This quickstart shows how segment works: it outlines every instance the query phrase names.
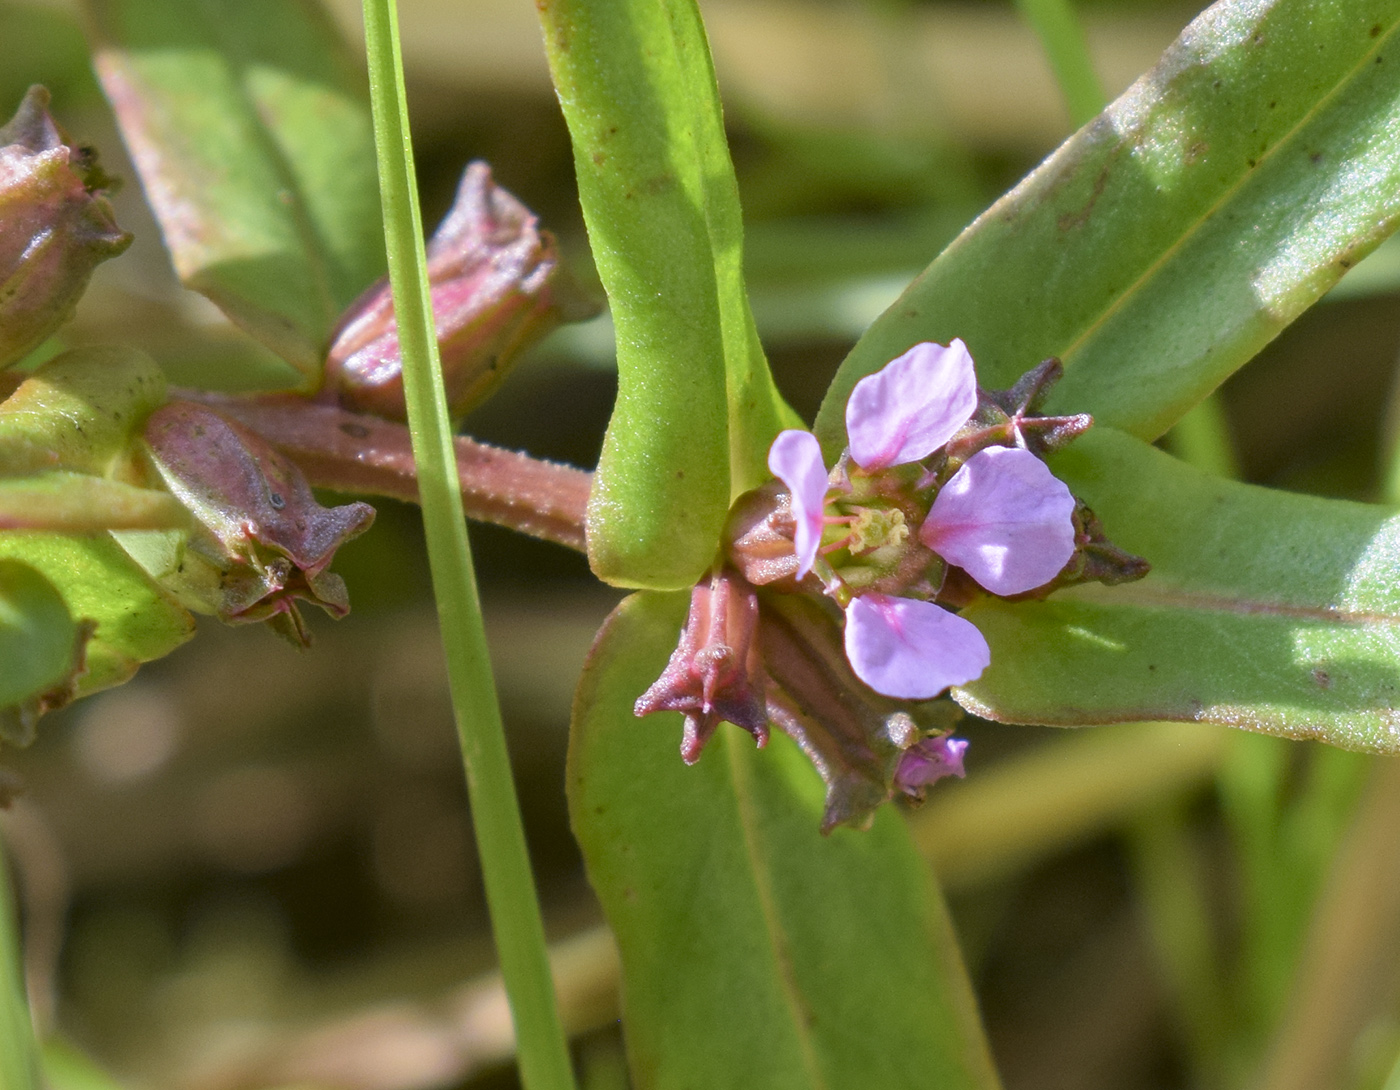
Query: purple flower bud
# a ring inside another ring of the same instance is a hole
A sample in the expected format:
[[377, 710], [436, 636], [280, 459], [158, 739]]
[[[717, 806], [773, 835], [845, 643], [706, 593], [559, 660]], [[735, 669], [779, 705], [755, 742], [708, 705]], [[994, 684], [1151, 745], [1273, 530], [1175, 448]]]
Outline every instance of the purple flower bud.
[[350, 610], [344, 582], [327, 569], [338, 546], [362, 533], [374, 520], [373, 508], [360, 502], [329, 509], [319, 505], [300, 470], [259, 436], [202, 405], [175, 401], [151, 413], [144, 433], [153, 466], [171, 492], [188, 508], [197, 523], [178, 565], [165, 574], [164, 582], [190, 608], [215, 614], [230, 624], [266, 620], [280, 633], [305, 646], [309, 635], [294, 601], [303, 598], [339, 618]]
[[[453, 207], [427, 246], [427, 272], [448, 402], [452, 413], [459, 416], [488, 395], [505, 374], [517, 353], [563, 321], [576, 320], [595, 312], [563, 278], [553, 235], [538, 230], [536, 217], [510, 193], [494, 184], [487, 164], [475, 161], [466, 168]], [[371, 287], [350, 309], [335, 336], [326, 366], [326, 384], [347, 408], [405, 420], [400, 347], [390, 288], [386, 277]]]
[[755, 590], [736, 573], [722, 570], [693, 589], [689, 616], [678, 645], [659, 679], [635, 702], [635, 715], [642, 716], [660, 711], [684, 711], [686, 724], [680, 753], [687, 764], [693, 764], [722, 721], [732, 722], [753, 734], [760, 748], [768, 738], [768, 717], [764, 699], [765, 681], [756, 640], [759, 608]]
[[13, 119], [0, 130], [0, 369], [23, 358], [69, 318], [97, 264], [126, 250], [132, 235], [117, 228], [110, 205], [100, 191], [111, 182], [98, 170], [90, 151], [71, 149], [47, 109], [49, 94], [43, 87], [31, 87]]
[[895, 776], [895, 786], [909, 796], [922, 800], [926, 787], [947, 776], [965, 777], [964, 756], [969, 744], [967, 740], [944, 736], [921, 739], [902, 754]]

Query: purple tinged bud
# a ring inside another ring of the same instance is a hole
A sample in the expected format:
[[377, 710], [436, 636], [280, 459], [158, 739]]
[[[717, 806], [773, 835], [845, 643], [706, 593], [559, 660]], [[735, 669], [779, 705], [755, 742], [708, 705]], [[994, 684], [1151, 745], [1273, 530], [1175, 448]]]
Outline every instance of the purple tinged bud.
[[[597, 312], [563, 276], [553, 235], [538, 229], [536, 217], [511, 194], [494, 183], [488, 165], [474, 161], [464, 173], [454, 205], [427, 245], [427, 270], [448, 402], [453, 415], [460, 416], [491, 393], [520, 351], [562, 322], [577, 320]], [[402, 381], [402, 362], [390, 286], [386, 277], [371, 287], [350, 309], [335, 336], [327, 361], [326, 384], [347, 408], [401, 420], [406, 418]]]
[[967, 740], [945, 736], [921, 739], [902, 754], [895, 776], [895, 786], [909, 796], [922, 800], [926, 787], [947, 776], [965, 777], [964, 756], [969, 744]]
[[681, 754], [687, 764], [694, 764], [722, 721], [729, 721], [752, 733], [761, 748], [768, 738], [768, 716], [765, 706], [765, 679], [756, 638], [760, 605], [753, 588], [736, 573], [722, 570], [693, 588], [689, 615], [678, 644], [660, 678], [637, 700], [634, 709], [637, 717], [661, 711], [681, 711], [686, 715]]
[[202, 405], [174, 401], [151, 414], [144, 431], [151, 461], [168, 488], [191, 512], [197, 525], [185, 548], [185, 558], [165, 580], [189, 608], [214, 613], [230, 624], [266, 620], [281, 634], [305, 646], [308, 632], [295, 604], [297, 599], [307, 600], [339, 618], [350, 610], [344, 581], [327, 570], [337, 548], [366, 530], [375, 518], [373, 508], [361, 502], [328, 509], [318, 503], [300, 470], [258, 435]]
[[26, 95], [13, 119], [0, 129], [0, 369], [26, 356], [70, 317], [97, 264], [126, 250], [132, 236], [116, 226], [111, 207], [100, 190], [112, 183], [98, 170], [89, 151], [71, 148], [47, 109], [49, 92], [35, 85]]

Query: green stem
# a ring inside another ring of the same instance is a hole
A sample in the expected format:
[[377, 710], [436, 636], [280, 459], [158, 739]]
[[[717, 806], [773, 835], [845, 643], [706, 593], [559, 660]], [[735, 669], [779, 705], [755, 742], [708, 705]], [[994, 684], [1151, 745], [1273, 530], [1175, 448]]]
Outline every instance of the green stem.
[[1172, 453], [1197, 468], [1224, 478], [1238, 479], [1240, 475], [1240, 467], [1234, 450], [1228, 417], [1218, 391], [1204, 399], [1182, 417], [1167, 435], [1167, 444]]
[[1107, 96], [1093, 67], [1084, 33], [1070, 5], [1069, 0], [1016, 0], [1019, 10], [1040, 39], [1066, 103], [1073, 125], [1078, 128], [1097, 115], [1104, 107]]
[[395, 0], [363, 0], [377, 154], [390, 274], [402, 352], [405, 391], [425, 532], [457, 726], [465, 764], [472, 816], [498, 954], [516, 1031], [521, 1081], [528, 1090], [568, 1090], [575, 1085], [551, 980], [543, 930], [486, 643], [458, 482], [451, 424], [442, 383], [428, 285], [404, 89]]
[[31, 1021], [23, 984], [18, 933], [4, 852], [0, 850], [0, 1090], [35, 1090], [39, 1087], [37, 1053]]

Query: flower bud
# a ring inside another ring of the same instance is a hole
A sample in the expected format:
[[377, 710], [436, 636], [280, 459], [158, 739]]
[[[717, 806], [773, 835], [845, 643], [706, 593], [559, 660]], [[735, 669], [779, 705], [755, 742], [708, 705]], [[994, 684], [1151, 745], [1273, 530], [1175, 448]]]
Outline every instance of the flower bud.
[[755, 590], [734, 572], [722, 571], [693, 588], [689, 615], [678, 645], [659, 679], [635, 702], [635, 715], [642, 716], [660, 711], [684, 711], [685, 727], [681, 749], [685, 763], [693, 764], [722, 721], [733, 722], [753, 734], [760, 747], [767, 743], [768, 717], [764, 700], [764, 678], [755, 637], [759, 608]]
[[188, 508], [197, 524], [178, 556], [156, 575], [190, 609], [215, 614], [228, 623], [267, 621], [276, 631], [304, 647], [310, 638], [295, 601], [303, 598], [339, 618], [350, 610], [344, 582], [327, 569], [338, 546], [362, 533], [373, 522], [374, 510], [363, 502], [327, 509], [318, 503], [300, 470], [259, 436], [202, 405], [174, 401], [151, 414], [144, 433], [153, 468], [173, 494]]
[[[427, 272], [448, 404], [454, 416], [460, 416], [494, 390], [519, 352], [563, 321], [576, 320], [595, 312], [563, 278], [553, 235], [537, 229], [536, 217], [510, 193], [494, 184], [488, 165], [474, 161], [465, 172], [453, 207], [427, 246]], [[401, 353], [388, 278], [377, 282], [352, 306], [336, 334], [327, 360], [326, 383], [345, 407], [395, 419], [405, 419]]]
[[71, 148], [47, 110], [49, 94], [43, 87], [31, 87], [13, 119], [0, 130], [0, 369], [23, 358], [69, 318], [97, 264], [126, 250], [132, 236], [116, 226], [111, 207], [101, 191], [112, 184], [97, 167], [91, 151]]

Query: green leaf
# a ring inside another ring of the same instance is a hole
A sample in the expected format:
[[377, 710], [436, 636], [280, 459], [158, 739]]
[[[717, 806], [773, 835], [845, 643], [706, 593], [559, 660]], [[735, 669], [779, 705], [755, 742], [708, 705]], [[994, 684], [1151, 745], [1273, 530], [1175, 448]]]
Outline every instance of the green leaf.
[[1154, 570], [1140, 582], [1114, 587], [1087, 585], [1059, 592], [1047, 601], [1010, 602], [984, 598], [962, 612], [988, 637], [992, 664], [981, 678], [953, 694], [976, 714], [1003, 721], [1068, 726], [1151, 719], [1211, 722], [1374, 752], [1400, 752], [1400, 580], [1400, 517], [1373, 506], [1279, 492], [1211, 477], [1123, 433], [1097, 427], [1051, 461], [1055, 472], [1095, 510], [1115, 543], [1150, 560]]
[[845, 361], [822, 406], [817, 429], [829, 456], [844, 446], [844, 406], [853, 384], [917, 342], [963, 337], [976, 359], [984, 387], [1006, 386], [1044, 356], [1060, 356], [1067, 370], [1046, 411], [1084, 411], [1143, 438], [1154, 438], [1255, 353], [1393, 230], [1400, 207], [1400, 49], [1395, 48], [1400, 0], [1223, 0], [1198, 17], [1152, 70], [956, 239], [870, 329]]
[[107, 533], [84, 536], [0, 530], [0, 559], [18, 560], [33, 567], [59, 589], [71, 617], [96, 621], [95, 633], [87, 645], [86, 672], [79, 678], [77, 695], [85, 695], [129, 680], [140, 664], [165, 655], [194, 634], [193, 617], [153, 583]]
[[10, 397], [0, 403], [0, 474], [14, 476], [58, 467], [101, 476], [113, 472], [128, 453], [148, 414], [165, 401], [165, 379], [156, 364], [141, 351], [123, 347], [99, 347], [74, 350], [53, 358], [20, 385]]
[[88, 0], [98, 42], [94, 62], [183, 283], [209, 297], [235, 322], [313, 381], [318, 377], [330, 334], [345, 307], [385, 269], [370, 117], [362, 72], [350, 59], [329, 19], [313, 0]]
[[735, 1086], [876, 1090], [887, 1087], [988, 1088], [998, 1086], [945, 909], [896, 809], [886, 806], [864, 833], [842, 828], [822, 838], [823, 784], [795, 746], [777, 733], [762, 753], [734, 729], [722, 728], [695, 767], [684, 766], [677, 751], [682, 728], [679, 714], [633, 718], [632, 703], [661, 670], [686, 614], [687, 595], [634, 594], [615, 611], [598, 637], [577, 694], [568, 768], [568, 789], [573, 825], [622, 954], [626, 1037], [635, 1085], [641, 1090]]
[[85, 474], [57, 471], [21, 478], [0, 478], [0, 529], [36, 529], [80, 533], [106, 529], [147, 529], [179, 528], [188, 525], [189, 515], [185, 508], [168, 492], [142, 488]]
[[776, 432], [796, 419], [778, 398], [762, 354], [743, 286], [740, 212], [709, 52], [700, 18], [692, 0], [631, 0], [603, 5], [580, 0], [549, 0], [538, 5], [554, 79], [573, 141], [581, 201], [601, 281], [607, 291], [617, 335], [619, 392], [595, 479], [589, 514], [589, 555], [595, 574], [618, 585], [671, 589], [693, 584], [712, 562], [731, 498], [764, 479], [767, 448]]
[[78, 629], [60, 594], [49, 581], [28, 565], [11, 560], [0, 560], [0, 710], [6, 709], [49, 691], [62, 683], [74, 670]]

